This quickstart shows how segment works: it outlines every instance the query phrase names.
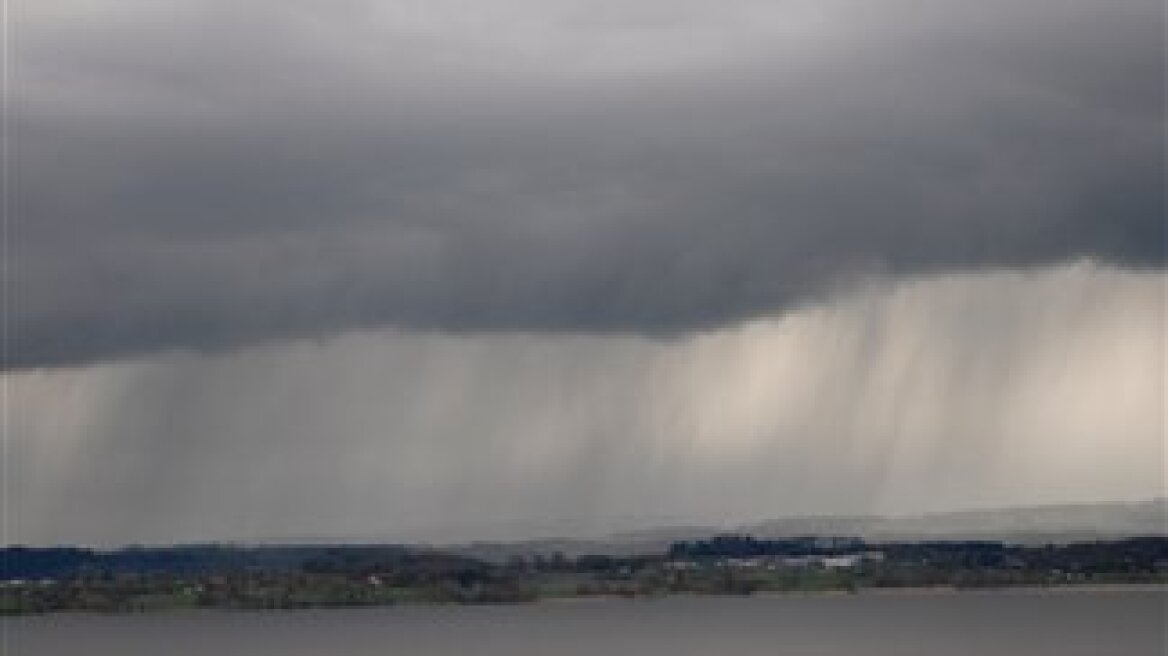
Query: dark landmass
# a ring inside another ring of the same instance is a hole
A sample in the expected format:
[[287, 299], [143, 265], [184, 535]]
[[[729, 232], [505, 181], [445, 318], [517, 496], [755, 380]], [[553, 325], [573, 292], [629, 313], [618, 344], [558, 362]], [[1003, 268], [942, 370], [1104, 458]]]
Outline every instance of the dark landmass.
[[10, 547], [0, 551], [0, 608], [6, 615], [74, 610], [120, 612], [183, 608], [243, 608], [258, 609], [432, 603], [492, 603], [532, 601], [537, 599], [609, 596], [635, 597], [674, 594], [747, 594], [769, 592], [850, 591], [944, 586], [960, 589], [1031, 586], [1168, 583], [1168, 537], [1159, 536], [1041, 545], [1013, 544], [995, 541], [869, 541], [856, 537], [761, 538], [743, 534], [724, 534], [702, 539], [675, 541], [659, 553], [621, 556], [602, 554], [568, 555], [560, 551], [511, 556], [499, 563], [433, 549], [397, 545], [269, 546], [205, 545], [131, 548], [103, 551], [73, 547], [47, 548]]
[[813, 515], [784, 517], [759, 522], [704, 525], [682, 522], [678, 518], [621, 516], [587, 521], [566, 519], [531, 522], [506, 522], [472, 527], [476, 540], [470, 543], [461, 537], [468, 529], [384, 535], [352, 535], [343, 537], [301, 536], [264, 540], [265, 544], [365, 544], [426, 543], [447, 552], [501, 564], [513, 556], [527, 557], [559, 551], [570, 557], [594, 554], [621, 556], [647, 555], [664, 552], [675, 541], [704, 539], [717, 534], [738, 533], [773, 539], [786, 539], [809, 535], [845, 535], [859, 537], [871, 542], [990, 541], [1039, 546], [1050, 543], [1105, 541], [1144, 536], [1168, 536], [1168, 497], [1121, 503], [1071, 504], [973, 510], [896, 516], [859, 515], [855, 516]]

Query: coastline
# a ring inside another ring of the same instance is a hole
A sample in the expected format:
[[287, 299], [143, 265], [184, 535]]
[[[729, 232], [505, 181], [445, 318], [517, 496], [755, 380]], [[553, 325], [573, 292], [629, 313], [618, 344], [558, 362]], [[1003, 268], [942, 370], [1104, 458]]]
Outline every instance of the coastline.
[[[800, 591], [763, 590], [745, 594], [698, 593], [683, 592], [643, 595], [604, 594], [600, 595], [549, 596], [522, 603], [562, 603], [624, 601], [648, 601], [685, 598], [697, 599], [708, 598], [739, 598], [854, 597], [858, 596], [875, 597], [924, 596], [984, 595], [1022, 593], [1027, 594], [1075, 594], [1098, 593], [1161, 592], [1168, 594], [1168, 583], [1160, 582], [1142, 583], [1089, 584], [1028, 585], [988, 587], [931, 586], [881, 587], [859, 588], [855, 590], [834, 590]], [[489, 604], [466, 604], [471, 605], [493, 605]]]
[[524, 601], [506, 602], [447, 602], [409, 601], [390, 604], [318, 605], [299, 607], [272, 608], [195, 606], [160, 607], [147, 609], [100, 611], [71, 609], [0, 615], [0, 621], [72, 615], [118, 617], [194, 613], [237, 613], [246, 614], [291, 613], [305, 611], [415, 609], [426, 608], [524, 606], [625, 603], [647, 603], [686, 599], [693, 600], [739, 599], [874, 598], [940, 597], [1014, 595], [1037, 596], [1054, 596], [1086, 594], [1159, 593], [1168, 596], [1168, 582], [1110, 584], [1072, 584], [1045, 586], [1026, 585], [978, 588], [963, 588], [955, 586], [925, 586], [862, 588], [856, 590], [784, 591], [758, 591], [748, 594], [689, 593], [684, 592], [638, 595], [601, 594], [593, 595], [547, 596]]
[[389, 603], [327, 603], [283, 606], [211, 605], [180, 605], [98, 610], [70, 608], [0, 614], [0, 619], [14, 619], [24, 617], [67, 615], [124, 616], [204, 612], [249, 613], [291, 612], [309, 610], [340, 610], [443, 607], [474, 607], [611, 603], [624, 602], [654, 602], [685, 599], [745, 599], [850, 598], [860, 597], [873, 598], [982, 596], [1046, 596], [1086, 594], [1157, 593], [1168, 595], [1168, 581], [1149, 581], [1140, 583], [1068, 583], [1049, 585], [1020, 585], [968, 587], [949, 585], [889, 587], [860, 587], [852, 589], [792, 590], [756, 590], [748, 593], [700, 592], [681, 591], [639, 594], [620, 594], [616, 593], [549, 595], [505, 601], [473, 601], [408, 599]]

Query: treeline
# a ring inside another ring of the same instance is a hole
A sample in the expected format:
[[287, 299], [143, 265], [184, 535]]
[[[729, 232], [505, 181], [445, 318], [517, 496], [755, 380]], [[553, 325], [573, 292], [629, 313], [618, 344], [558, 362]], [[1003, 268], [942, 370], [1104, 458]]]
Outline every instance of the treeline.
[[392, 573], [407, 581], [438, 575], [456, 575], [467, 581], [486, 578], [496, 573], [531, 574], [554, 572], [600, 573], [618, 570], [641, 570], [667, 560], [702, 560], [775, 556], [828, 556], [852, 553], [879, 553], [886, 562], [953, 569], [1024, 568], [1092, 573], [1147, 572], [1168, 568], [1168, 537], [1147, 537], [1041, 546], [1023, 546], [990, 541], [866, 542], [857, 538], [830, 538], [810, 537], [774, 540], [758, 539], [748, 535], [727, 534], [703, 540], [673, 542], [665, 554], [624, 557], [590, 554], [571, 559], [560, 553], [515, 557], [502, 566], [437, 550], [391, 545], [268, 546], [202, 545], [162, 547], [132, 547], [108, 551], [73, 547], [37, 548], [16, 546], [0, 549], [0, 580], [66, 579], [127, 574], [189, 576], [249, 572], [367, 575]]
[[1013, 545], [994, 541], [937, 541], [868, 543], [857, 538], [798, 538], [779, 540], [761, 540], [745, 535], [718, 535], [706, 540], [674, 542], [667, 552], [671, 559], [701, 560], [779, 556], [829, 556], [850, 553], [878, 553], [882, 562], [907, 567], [924, 567], [949, 571], [964, 570], [1021, 569], [1091, 574], [1146, 574], [1168, 570], [1168, 537], [1139, 537], [1127, 539], [1038, 546]]
[[212, 545], [138, 548], [104, 551], [68, 547], [41, 549], [16, 546], [0, 550], [0, 614], [77, 610], [121, 612], [171, 608], [293, 608], [426, 602], [481, 603], [526, 601], [542, 597], [602, 595], [643, 596], [677, 593], [702, 594], [748, 594], [760, 591], [815, 591], [899, 587], [942, 586], [959, 588], [1116, 583], [1168, 583], [1168, 536], [1041, 546], [1024, 546], [982, 541], [869, 543], [855, 538], [758, 539], [747, 535], [722, 535], [703, 540], [677, 542], [661, 553], [636, 556], [532, 554], [494, 563], [431, 549], [384, 545], [280, 546]]
[[38, 549], [15, 547], [2, 550], [4, 578], [0, 584], [0, 614], [11, 614], [74, 610], [119, 612], [182, 608], [294, 608], [375, 605], [415, 602], [487, 603], [525, 601], [536, 598], [530, 579], [507, 569], [470, 558], [430, 550], [390, 546], [266, 546], [248, 547], [216, 546], [136, 548], [107, 552], [75, 548]]
[[1024, 569], [1055, 572], [1093, 574], [1146, 574], [1168, 571], [1168, 537], [1138, 537], [1127, 539], [1038, 546], [1007, 545], [995, 542], [913, 542], [884, 544], [879, 547], [891, 562], [949, 569]]
[[130, 547], [108, 551], [74, 547], [37, 548], [17, 546], [0, 549], [0, 580], [29, 579], [66, 579], [87, 576], [126, 574], [152, 574], [195, 575], [247, 571], [285, 572], [306, 569], [341, 569], [355, 564], [396, 562], [410, 557], [413, 552], [407, 548], [393, 545], [289, 546], [183, 545], [162, 547]]
[[722, 534], [705, 540], [683, 541], [673, 542], [668, 551], [669, 557], [675, 559], [742, 558], [769, 556], [836, 555], [864, 550], [866, 546], [862, 539], [849, 537], [801, 537], [777, 540], [757, 539], [749, 535], [733, 534]]

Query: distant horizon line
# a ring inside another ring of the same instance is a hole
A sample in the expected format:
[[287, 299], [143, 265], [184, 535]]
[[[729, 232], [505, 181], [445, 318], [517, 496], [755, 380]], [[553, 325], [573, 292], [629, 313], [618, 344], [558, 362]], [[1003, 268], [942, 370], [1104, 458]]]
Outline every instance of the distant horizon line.
[[[759, 518], [719, 525], [677, 518], [679, 523], [651, 523], [655, 520], [664, 521], [669, 515], [612, 515], [600, 517], [572, 517], [544, 519], [507, 519], [473, 523], [480, 526], [502, 527], [508, 525], [527, 525], [529, 529], [548, 524], [601, 523], [608, 521], [628, 521], [641, 522], [643, 526], [620, 529], [599, 529], [599, 533], [590, 535], [548, 534], [517, 535], [505, 538], [434, 539], [392, 538], [387, 535], [351, 534], [333, 535], [293, 535], [260, 537], [128, 542], [115, 544], [103, 544], [79, 541], [35, 544], [19, 542], [4, 542], [0, 548], [78, 548], [108, 551], [138, 548], [199, 547], [258, 547], [342, 545], [381, 545], [435, 547], [452, 547], [482, 545], [504, 545], [547, 541], [596, 542], [619, 540], [633, 541], [641, 534], [674, 530], [705, 530], [731, 532], [756, 530], [769, 523], [805, 520], [869, 520], [908, 521], [934, 517], [968, 515], [983, 513], [1005, 513], [1042, 510], [1134, 507], [1164, 504], [1162, 534], [1168, 534], [1168, 492], [1159, 495], [1128, 500], [1065, 502], [1037, 504], [962, 507], [957, 509], [903, 513], [838, 514], [826, 513], [791, 514]], [[436, 533], [457, 531], [457, 526], [433, 529], [414, 529], [407, 533]], [[1091, 529], [1083, 526], [1069, 527], [1047, 531], [1038, 528], [1034, 533], [1059, 532]], [[1012, 529], [999, 529], [1006, 533], [1020, 532]]]

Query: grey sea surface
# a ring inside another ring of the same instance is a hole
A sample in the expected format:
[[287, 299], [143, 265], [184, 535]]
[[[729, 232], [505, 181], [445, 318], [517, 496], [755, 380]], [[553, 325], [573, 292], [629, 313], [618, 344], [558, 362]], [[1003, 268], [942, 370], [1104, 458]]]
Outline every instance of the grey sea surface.
[[551, 602], [508, 606], [405, 606], [356, 609], [246, 612], [200, 611], [128, 615], [63, 614], [5, 619], [3, 656], [221, 656], [346, 656], [385, 655], [436, 656], [577, 656], [605, 654], [653, 656], [723, 655], [1004, 656], [1157, 656], [1168, 653], [1168, 589], [1151, 588], [1143, 590], [1060, 592], [1025, 590], [994, 592], [871, 594], [824, 596], [721, 597]]

